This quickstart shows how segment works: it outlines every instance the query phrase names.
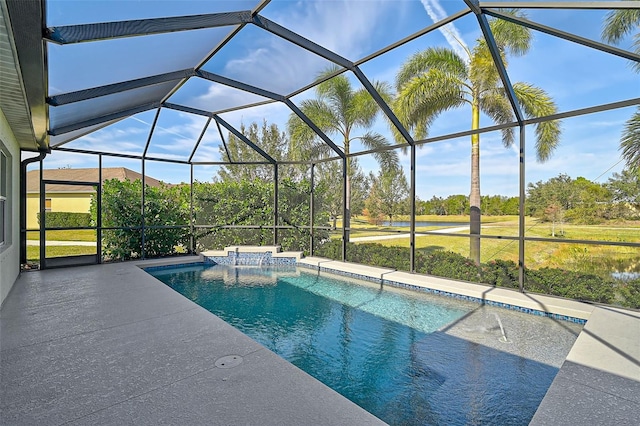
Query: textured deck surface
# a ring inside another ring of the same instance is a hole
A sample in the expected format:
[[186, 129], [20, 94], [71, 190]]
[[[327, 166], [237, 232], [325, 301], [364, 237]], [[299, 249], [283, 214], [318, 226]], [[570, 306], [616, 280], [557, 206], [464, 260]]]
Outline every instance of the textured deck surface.
[[[22, 273], [0, 311], [0, 425], [179, 424], [256, 424], [267, 425], [336, 424], [363, 425], [384, 423], [247, 337], [212, 314], [178, 294], [130, 262]], [[602, 425], [635, 425], [640, 415], [640, 313], [585, 305], [584, 311], [589, 318], [533, 419], [531, 425], [597, 424]], [[449, 287], [452, 292], [482, 291], [486, 298], [487, 288], [468, 289], [468, 283], [434, 283]], [[407, 279], [411, 283], [428, 280], [411, 274]], [[577, 312], [576, 301], [561, 307]], [[169, 261], [178, 263], [200, 260], [195, 257]], [[564, 302], [544, 299], [544, 305]], [[507, 297], [524, 297], [512, 292]], [[390, 272], [368, 271], [374, 275]]]
[[78, 425], [115, 424], [119, 425], [198, 424], [306, 425], [383, 424], [380, 420], [282, 359], [199, 306], [183, 297], [130, 263], [123, 263], [22, 273], [0, 311], [0, 425]]

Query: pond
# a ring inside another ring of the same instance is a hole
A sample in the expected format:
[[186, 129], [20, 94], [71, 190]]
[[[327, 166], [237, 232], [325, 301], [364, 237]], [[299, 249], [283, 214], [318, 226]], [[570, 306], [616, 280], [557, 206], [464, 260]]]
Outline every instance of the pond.
[[[415, 226], [418, 227], [431, 227], [435, 226], [442, 227], [449, 227], [468, 226], [470, 222], [449, 222], [427, 221], [416, 221]], [[410, 221], [394, 221], [391, 226], [389, 221], [385, 221], [380, 225], [384, 226], [403, 227], [410, 227]]]

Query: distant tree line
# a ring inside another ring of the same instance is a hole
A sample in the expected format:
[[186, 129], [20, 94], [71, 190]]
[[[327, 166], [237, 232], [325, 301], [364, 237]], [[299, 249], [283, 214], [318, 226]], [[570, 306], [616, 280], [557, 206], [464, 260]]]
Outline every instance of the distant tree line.
[[565, 174], [561, 174], [546, 181], [540, 181], [536, 183], [529, 183], [527, 189], [526, 214], [549, 222], [561, 224], [565, 222], [576, 224], [597, 224], [609, 220], [633, 220], [640, 219], [640, 176], [629, 169], [625, 169], [620, 173], [614, 173], [606, 183], [596, 183], [582, 177], [572, 178]]
[[[467, 195], [456, 194], [458, 195], [451, 195], [445, 198], [434, 196], [429, 201], [418, 201], [417, 214], [443, 215], [469, 215], [470, 209]], [[484, 215], [517, 215], [519, 210], [519, 202], [518, 197], [510, 197], [498, 195], [481, 196], [481, 210]]]

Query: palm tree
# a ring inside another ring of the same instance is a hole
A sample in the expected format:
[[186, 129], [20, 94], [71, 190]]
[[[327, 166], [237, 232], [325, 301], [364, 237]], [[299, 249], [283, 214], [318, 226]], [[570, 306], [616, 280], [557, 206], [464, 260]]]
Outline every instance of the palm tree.
[[[394, 109], [399, 118], [418, 139], [426, 137], [429, 126], [442, 112], [468, 104], [472, 107], [471, 127], [474, 131], [480, 127], [480, 113], [484, 113], [498, 123], [514, 122], [514, 114], [485, 39], [478, 39], [472, 51], [461, 43], [468, 57], [464, 58], [450, 48], [429, 48], [412, 56], [401, 68], [396, 78], [397, 97]], [[471, 136], [471, 187], [469, 199], [470, 209], [470, 258], [480, 264], [480, 238], [472, 236], [480, 234], [481, 203], [479, 171], [480, 164], [479, 133]], [[507, 55], [524, 55], [529, 48], [531, 36], [527, 28], [502, 20], [491, 20], [490, 26], [503, 63], [507, 65]], [[527, 117], [542, 117], [557, 113], [555, 103], [543, 90], [526, 83], [514, 83], [513, 88], [518, 102]], [[538, 162], [544, 162], [549, 158], [559, 143], [560, 129], [558, 121], [546, 121], [536, 125], [536, 152]], [[514, 142], [514, 128], [502, 129], [503, 144], [509, 148]], [[524, 16], [511, 10], [513, 15]]]
[[[379, 110], [379, 106], [365, 89], [354, 90], [347, 76], [341, 74], [327, 80], [327, 76], [337, 73], [338, 67], [331, 67], [318, 75], [318, 80], [325, 80], [315, 87], [317, 98], [301, 101], [300, 109], [316, 126], [330, 138], [337, 137], [334, 141], [343, 151], [346, 156], [346, 196], [345, 205], [346, 215], [343, 219], [343, 227], [350, 228], [351, 204], [351, 184], [352, 170], [350, 154], [350, 143], [358, 139], [367, 149], [376, 149], [389, 146], [390, 142], [383, 136], [377, 133], [368, 131], [363, 134], [357, 133], [357, 129], [367, 129], [373, 125]], [[313, 153], [320, 156], [327, 156], [331, 154], [331, 148], [317, 136], [318, 135], [295, 114], [291, 114], [288, 123], [288, 127], [291, 140], [291, 152], [295, 159], [309, 160]], [[397, 153], [392, 150], [374, 152], [374, 156], [383, 169], [396, 168], [399, 164]], [[389, 84], [373, 82], [374, 87], [384, 99], [391, 100]]]
[[[618, 43], [626, 36], [640, 28], [640, 9], [632, 10], [617, 10], [609, 12], [605, 19], [605, 26], [602, 32], [602, 38], [606, 41], [612, 43]], [[640, 107], [626, 123], [621, 137], [620, 148], [628, 168], [636, 173], [640, 173]], [[635, 41], [634, 43], [636, 52], [640, 54], [640, 31], [634, 35]], [[636, 62], [633, 66], [636, 71], [640, 73], [640, 63]]]

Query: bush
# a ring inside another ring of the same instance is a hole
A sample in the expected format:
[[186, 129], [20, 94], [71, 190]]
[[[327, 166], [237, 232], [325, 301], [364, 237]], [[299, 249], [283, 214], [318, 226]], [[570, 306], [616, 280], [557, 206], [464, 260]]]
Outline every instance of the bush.
[[[340, 240], [329, 240], [318, 246], [316, 250], [314, 251], [314, 255], [330, 259], [337, 260], [342, 260], [342, 245]], [[354, 245], [352, 243], [348, 243], [348, 246]], [[351, 249], [348, 247], [348, 251]]]
[[[626, 307], [640, 308], [640, 278], [618, 286], [613, 280], [608, 280], [596, 275], [582, 273], [556, 268], [544, 268], [537, 270], [525, 270], [525, 290], [579, 300], [611, 304], [616, 301], [616, 290], [622, 299], [621, 304]], [[512, 261], [498, 259], [482, 264], [479, 269], [473, 261], [457, 253], [446, 251], [435, 251], [428, 254], [416, 251], [415, 267], [416, 272], [440, 277], [473, 282], [481, 282], [490, 285], [517, 289], [519, 285], [519, 273], [517, 265]], [[368, 265], [392, 268], [399, 270], [409, 270], [410, 256], [409, 247], [388, 247], [377, 244], [361, 244], [347, 243], [347, 261]], [[340, 240], [333, 240], [319, 246], [315, 253], [319, 256], [338, 260], [342, 259], [342, 245]]]
[[620, 293], [622, 297], [622, 305], [631, 308], [640, 309], [640, 278], [639, 278], [622, 283], [619, 288]]
[[454, 279], [475, 282], [480, 282], [480, 270], [473, 261], [457, 253], [449, 251], [435, 251], [424, 256], [424, 260], [422, 264], [416, 262], [416, 272]]
[[[46, 226], [48, 228], [85, 228], [91, 226], [91, 217], [90, 213], [55, 212], [45, 212]], [[37, 214], [38, 222], [40, 224], [40, 213]]]
[[[103, 228], [130, 228], [103, 231], [103, 254], [111, 260], [126, 260], [140, 257], [142, 250], [142, 213], [139, 207], [142, 193], [142, 180], [135, 181], [112, 179], [104, 182], [102, 200]], [[189, 207], [188, 186], [180, 185], [170, 187], [163, 185], [159, 187], [146, 186], [145, 191], [145, 237], [144, 248], [146, 257], [157, 257], [176, 254], [180, 246], [187, 247], [189, 242], [189, 228], [152, 228], [156, 226], [177, 226], [189, 224]], [[92, 219], [97, 220], [95, 197], [91, 204]]]
[[516, 263], [512, 261], [498, 259], [496, 260], [492, 260], [482, 265], [481, 280], [482, 282], [490, 285], [517, 289], [519, 286], [519, 271]]
[[[200, 225], [213, 225], [213, 228], [203, 228], [196, 236], [198, 250], [219, 249], [233, 245], [273, 245], [273, 203], [273, 183], [259, 179], [249, 180], [244, 179], [239, 181], [226, 181], [210, 183], [194, 183], [195, 224]], [[292, 228], [279, 230], [278, 241], [283, 250], [289, 250], [309, 252], [309, 217], [310, 213], [309, 204], [310, 183], [306, 180], [295, 182], [284, 178], [279, 187], [279, 225], [292, 226]], [[328, 232], [315, 230], [315, 244], [319, 245], [328, 238]], [[316, 208], [315, 223], [322, 224], [327, 222], [329, 216]], [[256, 229], [224, 229], [224, 225], [234, 225], [261, 226]]]
[[565, 297], [578, 300], [589, 301], [604, 303], [613, 303], [615, 295], [615, 283], [611, 280], [605, 280], [601, 277], [593, 274], [587, 274], [555, 268], [543, 268], [538, 270], [527, 270], [525, 274], [525, 288], [529, 291], [537, 292]]

